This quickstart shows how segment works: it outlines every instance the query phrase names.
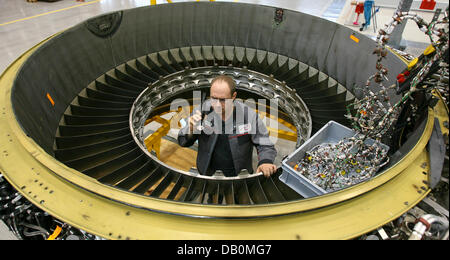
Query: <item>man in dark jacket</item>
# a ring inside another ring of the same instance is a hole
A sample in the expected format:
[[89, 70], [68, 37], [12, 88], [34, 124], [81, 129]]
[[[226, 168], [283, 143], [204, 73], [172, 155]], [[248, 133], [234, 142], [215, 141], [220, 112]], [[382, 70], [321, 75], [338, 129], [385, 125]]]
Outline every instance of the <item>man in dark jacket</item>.
[[228, 76], [219, 76], [212, 81], [210, 91], [210, 99], [202, 104], [202, 108], [195, 108], [186, 125], [180, 131], [178, 137], [178, 142], [180, 146], [187, 147], [191, 146], [198, 140], [197, 168], [200, 174], [205, 175], [213, 175], [216, 170], [220, 170], [228, 177], [237, 176], [241, 170], [247, 169], [249, 173], [253, 173], [252, 161], [253, 147], [256, 147], [258, 154], [258, 164], [257, 173], [262, 172], [267, 178], [276, 171], [276, 167], [273, 163], [277, 153], [273, 144], [269, 139], [268, 131], [264, 124], [255, 111], [241, 102], [236, 100], [237, 93], [234, 80]]

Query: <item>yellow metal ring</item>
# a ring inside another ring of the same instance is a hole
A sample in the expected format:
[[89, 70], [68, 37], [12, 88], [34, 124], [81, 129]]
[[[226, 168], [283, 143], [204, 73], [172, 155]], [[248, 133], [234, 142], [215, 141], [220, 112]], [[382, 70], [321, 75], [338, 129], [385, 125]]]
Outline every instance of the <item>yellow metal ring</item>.
[[402, 160], [385, 172], [368, 181], [343, 190], [318, 197], [296, 201], [263, 205], [239, 206], [221, 206], [189, 204], [148, 197], [120, 190], [103, 184], [77, 171], [66, 166], [48, 154], [23, 132], [14, 116], [11, 100], [11, 90], [15, 77], [21, 66], [38, 47], [45, 43], [47, 39], [27, 52], [10, 65], [0, 78], [0, 159], [0, 169], [8, 181], [30, 201], [53, 216], [71, 225], [96, 235], [113, 239], [307, 239], [348, 239], [364, 234], [398, 217], [422, 200], [430, 190], [426, 183], [428, 169], [428, 154], [425, 148], [432, 133], [435, 112], [429, 108], [425, 130], [417, 144]]

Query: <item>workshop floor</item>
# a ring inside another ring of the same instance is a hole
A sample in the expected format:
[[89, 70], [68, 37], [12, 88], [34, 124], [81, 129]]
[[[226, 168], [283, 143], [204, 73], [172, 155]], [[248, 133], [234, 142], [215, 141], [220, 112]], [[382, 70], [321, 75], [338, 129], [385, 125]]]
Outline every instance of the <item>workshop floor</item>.
[[[63, 0], [55, 2], [42, 2], [30, 3], [25, 0], [0, 0], [0, 74], [16, 59], [23, 53], [38, 43], [54, 34], [81, 22], [91, 17], [101, 14], [118, 10], [149, 5], [151, 0], [86, 0], [82, 2], [74, 0]], [[300, 11], [340, 23], [359, 31], [359, 27], [352, 25], [353, 15], [349, 5], [350, 0], [317, 0], [313, 1], [303, 0], [294, 1], [290, 0], [230, 0], [224, 2], [235, 2], [250, 3], [273, 6]], [[408, 23], [405, 30], [404, 37], [407, 48], [412, 54], [417, 55], [427, 46], [427, 40], [413, 23]], [[377, 16], [378, 28], [382, 27], [392, 16], [394, 9], [390, 8], [381, 8]], [[0, 240], [16, 239], [14, 236], [0, 220]], [[371, 36], [376, 35], [372, 26], [361, 33]], [[431, 20], [433, 13], [427, 12], [418, 12], [427, 20]], [[167, 4], [166, 0], [158, 0], [157, 4]], [[181, 0], [173, 0], [173, 2], [186, 2]]]

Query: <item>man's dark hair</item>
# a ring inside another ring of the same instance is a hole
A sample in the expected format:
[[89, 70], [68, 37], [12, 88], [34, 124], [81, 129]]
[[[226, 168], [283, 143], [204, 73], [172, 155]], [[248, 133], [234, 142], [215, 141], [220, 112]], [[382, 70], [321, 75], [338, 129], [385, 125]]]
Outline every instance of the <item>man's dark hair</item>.
[[211, 85], [211, 86], [216, 82], [221, 81], [225, 82], [229, 86], [230, 92], [231, 96], [232, 95], [236, 92], [236, 84], [234, 80], [229, 76], [225, 75], [220, 75], [212, 80]]

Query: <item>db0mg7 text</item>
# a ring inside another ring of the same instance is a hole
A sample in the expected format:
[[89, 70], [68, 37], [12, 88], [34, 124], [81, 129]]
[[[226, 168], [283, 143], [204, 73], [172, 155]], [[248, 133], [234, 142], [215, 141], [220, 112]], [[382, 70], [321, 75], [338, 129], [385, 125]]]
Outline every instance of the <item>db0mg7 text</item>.
[[262, 255], [266, 254], [265, 255], [269, 254], [271, 249], [271, 245], [222, 245], [221, 251], [222, 255], [228, 254], [235, 255], [257, 255], [255, 254]]

